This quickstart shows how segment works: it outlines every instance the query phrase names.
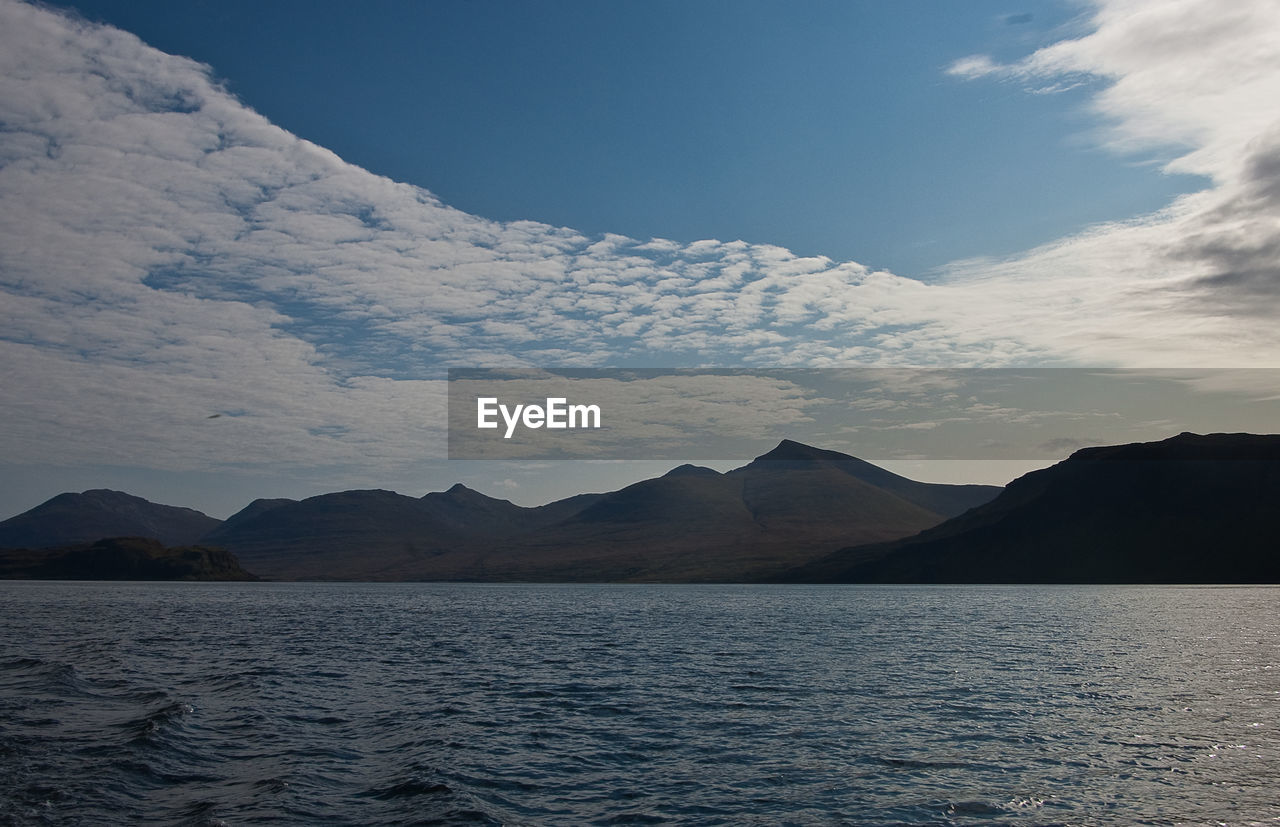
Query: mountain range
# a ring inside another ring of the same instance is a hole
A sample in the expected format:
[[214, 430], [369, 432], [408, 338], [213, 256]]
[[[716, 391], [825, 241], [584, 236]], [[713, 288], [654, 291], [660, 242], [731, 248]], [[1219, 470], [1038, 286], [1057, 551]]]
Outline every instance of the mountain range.
[[151, 536], [161, 545], [200, 543], [229, 550], [249, 572], [271, 579], [652, 582], [1221, 583], [1280, 582], [1280, 539], [1272, 512], [1280, 496], [1280, 435], [1185, 433], [1162, 441], [1082, 449], [1054, 466], [1024, 475], [1004, 488], [920, 483], [847, 455], [785, 440], [768, 453], [726, 474], [690, 464], [609, 493], [583, 494], [536, 507], [523, 507], [458, 485], [417, 498], [383, 490], [345, 491], [298, 500], [256, 500], [225, 521], [109, 490], [62, 495], [0, 524], [0, 546], [48, 547], [91, 543], [103, 536]]
[[[197, 512], [154, 504], [116, 491], [61, 495], [0, 525], [0, 545], [47, 546], [89, 541], [94, 526], [110, 526], [102, 535], [149, 535], [149, 526], [167, 526], [180, 516], [196, 515], [204, 521], [197, 537], [160, 538], [166, 543], [194, 541], [231, 550], [248, 571], [272, 579], [616, 581], [742, 581], [773, 576], [853, 542], [879, 542], [912, 535], [991, 499], [1001, 490], [995, 486], [930, 484], [912, 481], [850, 456], [785, 440], [772, 451], [727, 474], [690, 464], [611, 493], [579, 495], [536, 507], [524, 507], [459, 486], [417, 498], [383, 490], [344, 491], [300, 500], [256, 500], [222, 523]], [[102, 517], [113, 501], [123, 507], [115, 523]], [[83, 516], [67, 516], [77, 503], [84, 508]]]
[[993, 498], [997, 487], [942, 485], [914, 482], [847, 455], [786, 441], [744, 467], [725, 473], [688, 464], [614, 492], [580, 495], [529, 509], [461, 486], [415, 499], [388, 491], [348, 491], [296, 501], [257, 501], [205, 536], [202, 541], [231, 549], [248, 569], [264, 577], [291, 579], [618, 581], [758, 580], [848, 544], [906, 537]]

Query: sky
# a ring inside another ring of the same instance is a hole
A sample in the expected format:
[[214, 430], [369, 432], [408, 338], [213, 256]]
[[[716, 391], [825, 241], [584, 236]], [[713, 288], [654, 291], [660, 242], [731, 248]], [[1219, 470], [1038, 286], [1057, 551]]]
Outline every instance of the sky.
[[[1275, 321], [1280, 254], [1280, 4], [1274, 0], [1110, 0], [1052, 3], [517, 2], [27, 3], [0, 1], [0, 517], [18, 513], [61, 491], [106, 486], [225, 517], [253, 499], [375, 486], [417, 495], [458, 481], [526, 505], [661, 473], [671, 462], [507, 463], [446, 461], [444, 378], [448, 367], [1004, 368], [1009, 366], [1190, 369], [1280, 367]], [[1004, 483], [1015, 467], [952, 469]], [[854, 432], [831, 448], [859, 454]], [[744, 399], [767, 417], [768, 399]]]

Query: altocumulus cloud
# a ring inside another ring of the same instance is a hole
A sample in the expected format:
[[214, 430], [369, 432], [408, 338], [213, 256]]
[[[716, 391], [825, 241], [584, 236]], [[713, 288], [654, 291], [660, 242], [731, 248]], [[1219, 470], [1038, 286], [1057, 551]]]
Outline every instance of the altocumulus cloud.
[[787, 365], [908, 364], [952, 367], [1021, 364], [1174, 365], [1275, 363], [1275, 333], [1260, 309], [1275, 297], [1280, 133], [1265, 104], [1280, 98], [1280, 15], [1274, 2], [1118, 2], [1099, 5], [1090, 33], [1043, 50], [1012, 66], [975, 56], [956, 62], [951, 74], [984, 83], [1000, 77], [1051, 85], [1086, 76], [1104, 80], [1093, 104], [1112, 127], [1101, 139], [1123, 150], [1175, 144], [1171, 168], [1207, 175], [1213, 185], [1153, 216], [1091, 230], [1011, 260], [959, 262], [935, 285], [758, 243], [593, 237], [532, 222], [497, 223], [447, 207], [423, 189], [381, 178], [276, 127], [219, 87], [206, 66], [152, 49], [130, 34], [11, 0], [0, 0], [0, 379], [0, 450], [10, 462], [123, 463], [170, 469], [300, 465], [388, 470], [427, 454], [443, 455], [443, 368], [450, 366], [580, 365]]

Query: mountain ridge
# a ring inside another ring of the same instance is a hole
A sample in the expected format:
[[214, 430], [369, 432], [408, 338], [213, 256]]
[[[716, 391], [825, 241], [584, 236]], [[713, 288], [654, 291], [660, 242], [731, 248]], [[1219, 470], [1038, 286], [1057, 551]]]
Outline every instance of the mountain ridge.
[[55, 547], [95, 541], [105, 537], [132, 536], [151, 537], [169, 546], [189, 545], [220, 525], [221, 521], [190, 508], [160, 504], [123, 492], [106, 489], [91, 489], [83, 492], [64, 492], [25, 512], [0, 523], [0, 547]]
[[689, 464], [611, 492], [579, 495], [536, 507], [524, 507], [456, 485], [446, 491], [397, 500], [376, 529], [347, 536], [361, 547], [359, 557], [341, 546], [339, 533], [325, 527], [329, 494], [266, 511], [251, 521], [227, 520], [230, 527], [207, 537], [234, 550], [251, 570], [270, 577], [352, 577], [378, 579], [515, 580], [748, 580], [857, 540], [881, 540], [909, 535], [994, 496], [1000, 489], [992, 486], [952, 486], [914, 482], [847, 455], [785, 440], [778, 447], [743, 467], [725, 473]]
[[62, 539], [79, 531], [119, 536], [118, 525], [185, 531], [185, 541], [229, 548], [249, 570], [277, 579], [623, 581], [956, 582], [1280, 582], [1280, 560], [1269, 516], [1280, 493], [1280, 435], [1182, 433], [1164, 440], [1082, 448], [1058, 464], [1020, 477], [1004, 488], [916, 482], [849, 455], [786, 440], [745, 465], [723, 473], [690, 463], [611, 492], [576, 495], [535, 507], [521, 506], [458, 484], [417, 498], [384, 489], [340, 491], [303, 499], [256, 499], [225, 521], [107, 489], [61, 494], [0, 525], [0, 545], [47, 548], [89, 544], [101, 538]]
[[301, 499], [256, 499], [225, 521], [215, 521], [197, 540], [231, 550], [248, 570], [267, 577], [287, 579], [454, 580], [752, 580], [855, 542], [886, 540], [916, 533], [997, 494], [998, 487], [937, 485], [912, 481], [846, 454], [784, 440], [773, 449], [741, 467], [725, 473], [688, 463], [612, 492], [577, 495], [534, 507], [521, 506], [457, 484], [416, 498], [383, 489], [338, 491]]
[[1280, 582], [1280, 557], [1270, 514], [1280, 491], [1280, 435], [1196, 434], [1186, 432], [1160, 441], [1084, 448], [1056, 465], [1016, 478], [992, 501], [914, 536], [880, 544], [852, 545], [793, 569], [776, 579], [788, 582], [986, 582], [1005, 583]]

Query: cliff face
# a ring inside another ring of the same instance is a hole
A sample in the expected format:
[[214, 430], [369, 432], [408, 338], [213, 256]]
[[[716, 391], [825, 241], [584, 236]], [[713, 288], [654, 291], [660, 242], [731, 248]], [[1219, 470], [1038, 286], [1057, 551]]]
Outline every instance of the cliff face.
[[916, 536], [889, 543], [851, 546], [785, 574], [783, 580], [814, 582], [1172, 583], [1231, 583], [1280, 582], [1280, 534], [1275, 525], [1275, 504], [1280, 501], [1280, 436], [1186, 433], [1163, 441], [1083, 449], [1059, 464], [1015, 480], [993, 501]]
[[258, 579], [240, 566], [234, 555], [223, 549], [199, 546], [166, 548], [158, 541], [147, 538], [124, 537], [102, 539], [93, 543], [54, 549], [13, 549], [0, 551], [0, 578], [13, 579], [114, 580], [200, 580], [245, 581]]

